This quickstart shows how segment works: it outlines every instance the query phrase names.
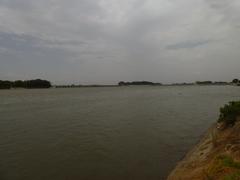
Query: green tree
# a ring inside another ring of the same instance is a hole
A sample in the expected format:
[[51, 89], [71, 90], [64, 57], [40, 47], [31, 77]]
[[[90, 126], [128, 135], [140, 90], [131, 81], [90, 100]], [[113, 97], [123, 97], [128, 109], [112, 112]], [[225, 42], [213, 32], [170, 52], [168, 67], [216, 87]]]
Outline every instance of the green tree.
[[220, 111], [219, 122], [224, 122], [227, 126], [230, 125], [234, 125], [237, 119], [240, 115], [240, 101], [235, 101], [237, 102], [230, 102], [224, 106], [225, 107], [220, 108]]
[[239, 79], [234, 79], [233, 78], [232, 83], [238, 84], [236, 83], [239, 83]]

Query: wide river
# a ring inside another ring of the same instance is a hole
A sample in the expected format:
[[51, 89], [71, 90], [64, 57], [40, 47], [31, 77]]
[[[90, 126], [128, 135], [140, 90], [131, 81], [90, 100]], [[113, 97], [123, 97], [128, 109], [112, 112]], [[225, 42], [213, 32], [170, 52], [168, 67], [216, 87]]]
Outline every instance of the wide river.
[[231, 100], [240, 100], [240, 87], [228, 86], [173, 86], [169, 87], [145, 86], [126, 87], [86, 88], [64, 89], [29, 90], [20, 89], [16, 90], [0, 90], [0, 180], [7, 180], [160, 180], [164, 179], [175, 165], [194, 144], [198, 141], [201, 136], [218, 117], [219, 107]]

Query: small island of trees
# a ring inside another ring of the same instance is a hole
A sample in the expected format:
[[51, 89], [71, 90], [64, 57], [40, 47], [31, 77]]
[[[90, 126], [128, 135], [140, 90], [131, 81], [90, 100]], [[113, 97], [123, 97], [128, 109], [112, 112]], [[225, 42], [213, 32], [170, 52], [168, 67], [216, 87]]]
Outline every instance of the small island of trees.
[[33, 89], [34, 88], [50, 88], [52, 86], [50, 82], [46, 80], [36, 79], [34, 80], [26, 80], [24, 81], [20, 80], [12, 81], [8, 81], [0, 80], [0, 89], [4, 89], [19, 88]]

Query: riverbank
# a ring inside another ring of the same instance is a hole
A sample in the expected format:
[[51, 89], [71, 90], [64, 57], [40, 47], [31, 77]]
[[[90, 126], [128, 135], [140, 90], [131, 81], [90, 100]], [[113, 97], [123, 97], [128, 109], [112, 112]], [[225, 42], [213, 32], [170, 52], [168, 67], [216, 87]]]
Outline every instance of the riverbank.
[[229, 179], [231, 180], [240, 179], [240, 123], [239, 118], [234, 126], [225, 128], [226, 129], [220, 128], [219, 124], [215, 124], [206, 132], [204, 137], [200, 141], [185, 157], [182, 161], [179, 162], [175, 168], [170, 174], [167, 179], [170, 180], [203, 180], [207, 179], [211, 180], [222, 179], [222, 180]]

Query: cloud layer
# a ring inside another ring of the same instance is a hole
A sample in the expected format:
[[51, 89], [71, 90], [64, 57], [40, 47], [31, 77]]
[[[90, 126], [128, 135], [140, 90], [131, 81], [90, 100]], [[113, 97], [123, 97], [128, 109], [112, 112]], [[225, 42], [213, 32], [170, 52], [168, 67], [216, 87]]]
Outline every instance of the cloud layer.
[[228, 80], [240, 76], [239, 72], [240, 62], [240, 48], [240, 2], [236, 0], [116, 0], [38, 0], [0, 0], [0, 79], [18, 79], [45, 78], [57, 83], [97, 83], [108, 84], [115, 83], [121, 80], [147, 80], [159, 82], [171, 82], [203, 80]]

